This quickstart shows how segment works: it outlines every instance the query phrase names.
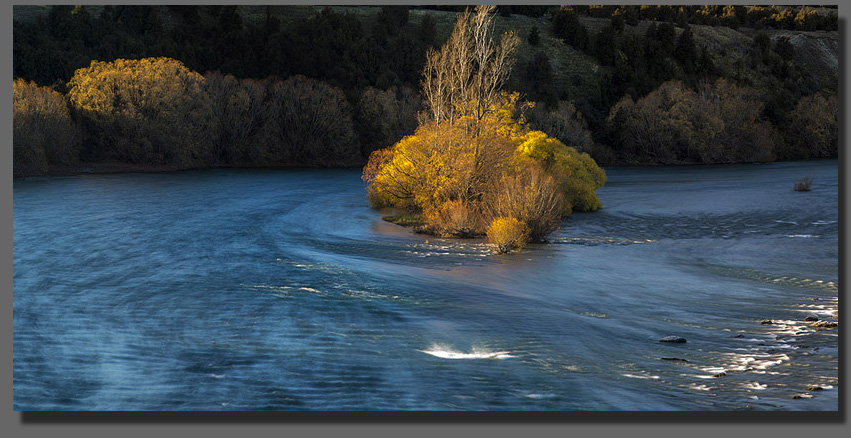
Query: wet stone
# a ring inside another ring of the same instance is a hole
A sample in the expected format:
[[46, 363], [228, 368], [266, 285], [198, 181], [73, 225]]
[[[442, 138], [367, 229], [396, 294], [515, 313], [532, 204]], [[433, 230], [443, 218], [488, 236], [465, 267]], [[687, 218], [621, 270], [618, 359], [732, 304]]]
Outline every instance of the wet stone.
[[666, 336], [659, 340], [659, 342], [672, 343], [686, 343], [687, 341], [686, 339], [681, 337], [675, 336]]
[[807, 315], [803, 320], [807, 322], [814, 322], [819, 320], [820, 319], [816, 316], [812, 315]]
[[810, 386], [805, 389], [808, 391], [820, 391], [825, 389], [819, 386]]
[[773, 321], [769, 319], [765, 319], [760, 321], [760, 324], [766, 325], [770, 325], [773, 324]]
[[823, 328], [834, 328], [838, 327], [838, 323], [827, 321], [819, 321], [817, 322], [816, 322], [811, 325], [812, 327]]
[[687, 363], [690, 362], [686, 359], [674, 357], [661, 357], [660, 360], [669, 361], [674, 361]]
[[716, 378], [723, 377], [727, 375], [727, 373], [725, 372], [722, 372], [715, 374], [711, 377]]

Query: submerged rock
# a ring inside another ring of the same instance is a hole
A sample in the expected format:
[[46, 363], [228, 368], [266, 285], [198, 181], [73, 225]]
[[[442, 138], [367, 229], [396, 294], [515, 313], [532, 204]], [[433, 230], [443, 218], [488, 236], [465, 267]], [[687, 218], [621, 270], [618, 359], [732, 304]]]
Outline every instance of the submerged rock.
[[819, 391], [825, 389], [819, 386], [811, 386], [806, 388], [807, 391]]
[[681, 337], [675, 336], [666, 336], [659, 340], [659, 342], [672, 343], [686, 343], [687, 341], [686, 339]]
[[725, 372], [722, 372], [715, 374], [711, 377], [716, 378], [723, 377], [727, 375], [727, 373]]
[[803, 320], [803, 321], [810, 322], [818, 321], [820, 319], [816, 316], [812, 315], [807, 315]]
[[767, 325], [769, 325], [773, 324], [773, 321], [769, 319], [763, 319], [765, 320], [761, 320], [760, 324]]
[[838, 323], [834, 322], [826, 321], [818, 321], [810, 325], [813, 327], [822, 328], [834, 328], [838, 327]]
[[661, 357], [660, 360], [669, 361], [677, 361], [686, 363], [690, 362], [686, 359], [674, 357]]

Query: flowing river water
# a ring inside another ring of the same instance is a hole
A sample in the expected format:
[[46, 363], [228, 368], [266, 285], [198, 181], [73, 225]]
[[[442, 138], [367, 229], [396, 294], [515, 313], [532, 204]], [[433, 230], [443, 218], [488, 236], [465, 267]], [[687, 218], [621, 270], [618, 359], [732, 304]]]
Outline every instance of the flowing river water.
[[[839, 254], [838, 164], [836, 160], [735, 166], [607, 169], [609, 181], [598, 193], [605, 206], [600, 212], [574, 214], [548, 242], [508, 255], [491, 255], [483, 240], [449, 240], [420, 235], [381, 220], [382, 212], [369, 208], [358, 170], [212, 170], [159, 174], [123, 174], [16, 180], [13, 189], [13, 406], [15, 410], [640, 410], [773, 410], [836, 411], [839, 398], [839, 328], [813, 327], [807, 316], [838, 324]], [[814, 178], [811, 192], [794, 192], [792, 184], [804, 175]], [[659, 342], [665, 336], [685, 337], [686, 343]]]

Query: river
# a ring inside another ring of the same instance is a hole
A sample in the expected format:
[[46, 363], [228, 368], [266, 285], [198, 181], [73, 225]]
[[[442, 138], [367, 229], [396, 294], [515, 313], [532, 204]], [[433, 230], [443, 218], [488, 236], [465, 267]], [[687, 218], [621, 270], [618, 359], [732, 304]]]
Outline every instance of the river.
[[[534, 244], [515, 254], [491, 255], [483, 240], [449, 240], [420, 235], [381, 220], [381, 212], [369, 208], [358, 170], [211, 170], [171, 173], [96, 175], [16, 180], [13, 187], [13, 406], [15, 410], [325, 410], [695, 411], [740, 410], [837, 411], [839, 396], [839, 329], [813, 327], [807, 316], [838, 323], [839, 253], [838, 163], [834, 160], [733, 166], [607, 169], [609, 181], [598, 193], [605, 207], [599, 212], [574, 214], [546, 244]], [[793, 183], [804, 175], [814, 178], [811, 192], [794, 192]], [[686, 343], [659, 342], [665, 336], [683, 337]]]

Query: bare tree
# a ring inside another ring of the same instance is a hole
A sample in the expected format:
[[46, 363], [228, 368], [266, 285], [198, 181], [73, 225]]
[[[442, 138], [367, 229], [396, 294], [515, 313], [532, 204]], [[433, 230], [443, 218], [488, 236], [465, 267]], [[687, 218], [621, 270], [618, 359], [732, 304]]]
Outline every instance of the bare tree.
[[481, 121], [497, 101], [502, 87], [508, 78], [515, 61], [514, 55], [520, 39], [514, 32], [508, 32], [502, 35], [498, 47], [493, 40], [495, 5], [481, 5], [476, 7], [474, 15], [468, 10], [458, 15], [454, 29], [449, 39], [439, 50], [430, 50], [427, 55], [427, 59], [423, 75], [422, 88], [433, 119], [438, 124], [445, 121], [452, 123], [462, 116], [470, 117], [476, 122]]

